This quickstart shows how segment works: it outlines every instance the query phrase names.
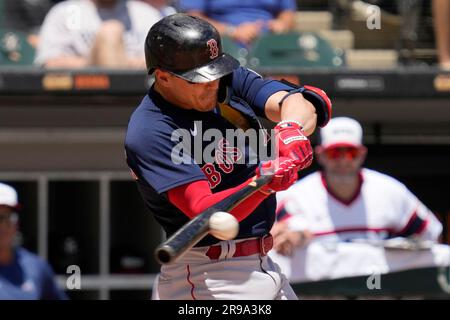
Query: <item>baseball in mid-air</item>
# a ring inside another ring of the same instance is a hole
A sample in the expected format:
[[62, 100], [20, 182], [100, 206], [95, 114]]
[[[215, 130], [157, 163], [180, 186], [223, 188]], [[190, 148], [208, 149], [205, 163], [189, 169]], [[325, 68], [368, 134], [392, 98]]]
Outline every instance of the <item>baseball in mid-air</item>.
[[209, 229], [210, 227], [209, 233], [215, 237], [221, 240], [229, 240], [234, 239], [237, 235], [239, 231], [239, 222], [234, 216], [229, 213], [221, 211], [222, 212], [217, 212], [212, 215], [209, 220]]

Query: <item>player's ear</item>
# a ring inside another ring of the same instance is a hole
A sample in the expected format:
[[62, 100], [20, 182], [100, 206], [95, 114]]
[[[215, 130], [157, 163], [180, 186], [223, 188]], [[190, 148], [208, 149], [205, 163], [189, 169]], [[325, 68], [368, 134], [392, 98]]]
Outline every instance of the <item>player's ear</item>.
[[159, 69], [156, 69], [155, 72], [155, 77], [157, 80], [159, 85], [166, 87], [169, 86], [170, 82], [169, 80], [170, 78], [170, 73], [164, 71]]
[[361, 161], [362, 164], [365, 160], [367, 155], [368, 150], [367, 147], [363, 146], [361, 146], [357, 149], [359, 149], [359, 154]]

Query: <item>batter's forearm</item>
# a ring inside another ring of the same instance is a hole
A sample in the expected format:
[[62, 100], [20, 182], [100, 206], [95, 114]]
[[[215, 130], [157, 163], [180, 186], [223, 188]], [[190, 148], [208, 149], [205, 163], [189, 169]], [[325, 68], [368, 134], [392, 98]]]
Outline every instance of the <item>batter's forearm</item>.
[[[212, 193], [207, 182], [203, 180], [196, 181], [176, 187], [168, 191], [168, 199], [173, 204], [191, 219], [192, 219], [202, 212], [242, 189], [252, 182], [254, 178], [251, 178], [238, 186], [215, 193]], [[268, 196], [261, 192], [254, 192], [256, 193], [245, 199], [229, 212], [234, 215], [238, 221], [242, 221], [244, 219], [257, 208], [262, 201]]]
[[305, 99], [302, 94], [298, 93], [288, 96], [283, 102], [280, 109], [279, 103], [281, 100], [287, 93], [286, 91], [275, 92], [267, 101], [265, 108], [267, 117], [274, 122], [278, 122], [282, 120], [294, 120], [300, 122], [306, 135], [311, 135], [314, 131], [316, 126], [317, 120], [316, 110], [312, 104], [312, 103]]
[[250, 196], [243, 201], [233, 209], [229, 212], [234, 216], [235, 216], [238, 221], [242, 221], [243, 220], [247, 217], [254, 211], [257, 209], [257, 208], [261, 203], [263, 201], [268, 197], [268, 194], [261, 192], [256, 192]]

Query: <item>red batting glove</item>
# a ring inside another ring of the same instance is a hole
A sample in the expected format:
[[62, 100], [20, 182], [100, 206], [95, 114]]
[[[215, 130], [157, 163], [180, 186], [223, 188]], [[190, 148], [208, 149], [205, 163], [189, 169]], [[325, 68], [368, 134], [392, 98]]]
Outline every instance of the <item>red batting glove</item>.
[[298, 166], [296, 166], [293, 159], [286, 157], [280, 157], [280, 158], [262, 163], [260, 165], [256, 170], [257, 177], [269, 174], [273, 175], [272, 181], [268, 184], [259, 190], [264, 193], [268, 194], [288, 189], [291, 185], [295, 183], [298, 177]]
[[277, 139], [278, 153], [279, 157], [288, 157], [294, 160], [295, 165], [301, 170], [306, 168], [311, 165], [313, 157], [313, 151], [309, 139], [305, 135], [299, 122], [295, 121], [284, 120], [278, 123], [274, 128]]

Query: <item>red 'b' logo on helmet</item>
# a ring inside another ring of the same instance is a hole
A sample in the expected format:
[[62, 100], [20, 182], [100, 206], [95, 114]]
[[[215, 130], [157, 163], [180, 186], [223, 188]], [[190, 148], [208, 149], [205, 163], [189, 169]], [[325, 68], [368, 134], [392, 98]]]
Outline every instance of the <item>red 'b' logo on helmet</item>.
[[219, 51], [219, 49], [217, 43], [215, 39], [209, 39], [207, 43], [210, 53], [210, 59], [214, 59], [218, 57]]

